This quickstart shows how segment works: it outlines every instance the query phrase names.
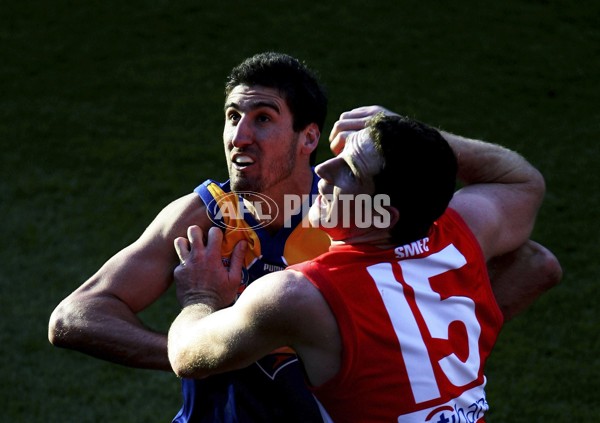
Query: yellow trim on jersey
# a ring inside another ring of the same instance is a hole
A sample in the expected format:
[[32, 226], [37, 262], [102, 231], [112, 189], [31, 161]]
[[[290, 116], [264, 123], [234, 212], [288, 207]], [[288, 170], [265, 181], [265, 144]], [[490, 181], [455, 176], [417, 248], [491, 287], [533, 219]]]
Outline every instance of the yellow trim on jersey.
[[223, 258], [230, 258], [234, 248], [237, 243], [242, 240], [246, 240], [248, 245], [244, 262], [246, 268], [250, 266], [255, 260], [261, 256], [261, 250], [260, 241], [254, 230], [249, 226], [240, 213], [239, 206], [239, 197], [233, 192], [225, 193], [217, 184], [211, 183], [206, 187], [219, 206], [225, 230], [221, 252]]

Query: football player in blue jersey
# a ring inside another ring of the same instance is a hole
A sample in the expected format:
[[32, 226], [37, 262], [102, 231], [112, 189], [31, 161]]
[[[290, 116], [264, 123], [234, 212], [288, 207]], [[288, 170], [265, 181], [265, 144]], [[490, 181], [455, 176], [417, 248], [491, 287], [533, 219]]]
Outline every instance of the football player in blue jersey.
[[[206, 233], [211, 226], [222, 226], [226, 236], [223, 253], [225, 263], [233, 245], [242, 238], [248, 242], [245, 263], [248, 282], [264, 274], [318, 255], [327, 249], [328, 239], [319, 231], [304, 225], [305, 204], [285, 201], [290, 198], [303, 198], [310, 204], [311, 194], [315, 192], [317, 180], [313, 170], [316, 148], [323, 129], [327, 108], [327, 98], [315, 74], [300, 61], [288, 55], [269, 52], [251, 56], [233, 69], [226, 84], [225, 115], [223, 139], [230, 181], [223, 183], [208, 180], [191, 193], [173, 201], [160, 212], [136, 241], [111, 257], [100, 269], [56, 307], [50, 318], [49, 339], [56, 346], [74, 349], [99, 358], [131, 367], [171, 371], [167, 353], [167, 334], [150, 330], [137, 315], [156, 302], [173, 283], [173, 271], [179, 263], [173, 247], [173, 240], [186, 235], [187, 228], [196, 224]], [[184, 403], [174, 421], [313, 421], [318, 414], [311, 396], [302, 385], [303, 377], [294, 355], [286, 350], [278, 351], [246, 369], [201, 381], [183, 380]], [[557, 260], [544, 248], [531, 241], [512, 255], [504, 257], [498, 272], [493, 274], [494, 287], [499, 304], [511, 315], [558, 281]], [[331, 132], [332, 147], [343, 138], [344, 131], [363, 125], [364, 115], [380, 110], [376, 107], [361, 112], [361, 117], [343, 117]], [[266, 213], [256, 205], [266, 198], [278, 213]], [[232, 201], [230, 191], [242, 194]], [[224, 213], [232, 208], [237, 210], [238, 214]]]

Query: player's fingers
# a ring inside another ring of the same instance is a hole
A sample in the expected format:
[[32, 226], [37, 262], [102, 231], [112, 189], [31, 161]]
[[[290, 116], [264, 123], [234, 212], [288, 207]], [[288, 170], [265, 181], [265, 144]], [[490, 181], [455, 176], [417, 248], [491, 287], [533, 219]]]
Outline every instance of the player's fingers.
[[330, 142], [334, 140], [338, 135], [344, 132], [360, 130], [364, 128], [367, 118], [355, 118], [351, 119], [341, 119], [335, 122], [331, 131], [329, 137]]
[[209, 254], [214, 253], [220, 254], [223, 238], [223, 233], [221, 229], [215, 226], [214, 226], [209, 229], [207, 239], [206, 246], [206, 250], [207, 248]]
[[349, 111], [343, 112], [340, 116], [339, 120], [352, 119], [361, 118], [374, 115], [379, 111], [385, 110], [382, 106], [372, 105], [370, 106], [363, 106], [355, 108]]
[[[244, 259], [247, 247], [247, 242], [243, 240], [236, 244], [233, 251], [230, 259], [229, 274], [230, 280], [233, 278], [241, 278], [242, 272], [242, 268], [244, 263]], [[237, 279], [234, 281], [239, 282]]]
[[330, 144], [330, 148], [333, 154], [338, 155], [343, 149], [345, 145], [347, 137], [354, 131], [343, 131], [345, 132], [340, 132], [331, 140]]
[[386, 115], [397, 115], [397, 114], [379, 105], [373, 105], [371, 106], [364, 106], [342, 113], [339, 118], [335, 123], [330, 134], [330, 140], [336, 137], [339, 132], [346, 131], [355, 131], [363, 129], [369, 119], [379, 113], [383, 113]]
[[179, 259], [182, 264], [188, 259], [190, 252], [190, 245], [188, 240], [184, 237], [179, 237], [174, 240], [174, 245], [177, 255]]
[[202, 230], [199, 226], [195, 225], [193, 225], [189, 227], [188, 226], [187, 235], [190, 243], [192, 247], [192, 248], [198, 245], [203, 245]]

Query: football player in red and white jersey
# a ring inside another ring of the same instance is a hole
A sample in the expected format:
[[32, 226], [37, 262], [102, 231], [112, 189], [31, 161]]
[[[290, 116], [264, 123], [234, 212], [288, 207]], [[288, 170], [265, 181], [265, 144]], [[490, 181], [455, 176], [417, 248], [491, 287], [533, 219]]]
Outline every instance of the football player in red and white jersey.
[[[346, 136], [342, 153], [318, 166], [319, 196], [308, 213], [312, 224], [325, 230], [333, 240], [329, 252], [315, 259], [268, 275], [250, 285], [231, 308], [239, 286], [245, 244], [241, 242], [234, 248], [229, 269], [220, 266], [222, 234], [218, 228], [210, 228], [205, 246], [199, 226], [189, 227], [188, 237], [175, 239], [175, 247], [182, 263], [175, 271], [178, 296], [183, 308], [169, 331], [169, 359], [178, 376], [198, 378], [246, 366], [282, 345], [295, 349], [303, 364], [308, 384], [322, 406], [322, 415], [325, 421], [399, 421], [404, 422], [483, 421], [486, 409], [484, 365], [504, 321], [490, 284], [485, 263], [491, 258], [513, 251], [528, 241], [545, 189], [542, 175], [518, 154], [500, 146], [439, 132], [414, 120], [382, 113], [368, 122], [367, 128]], [[454, 194], [456, 174], [465, 185]]]

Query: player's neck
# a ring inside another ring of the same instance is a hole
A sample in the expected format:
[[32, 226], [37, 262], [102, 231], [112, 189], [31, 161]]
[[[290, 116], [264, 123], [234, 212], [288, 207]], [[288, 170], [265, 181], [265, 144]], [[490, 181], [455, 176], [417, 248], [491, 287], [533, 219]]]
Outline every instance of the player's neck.
[[[270, 204], [269, 213], [264, 213], [264, 209], [257, 210], [251, 206], [248, 209], [257, 221], [263, 224], [268, 233], [276, 233], [290, 220], [293, 215], [307, 211], [306, 207], [302, 208], [302, 201], [310, 195], [313, 181], [313, 172], [309, 166], [304, 169], [298, 169], [294, 174], [256, 196], [262, 198], [246, 199], [254, 202], [267, 200]], [[247, 207], [249, 202], [245, 200]]]
[[393, 248], [396, 245], [392, 242], [390, 233], [387, 229], [383, 229], [372, 227], [364, 230], [342, 233], [330, 233], [332, 240], [332, 245], [353, 244], [366, 244], [383, 249]]

